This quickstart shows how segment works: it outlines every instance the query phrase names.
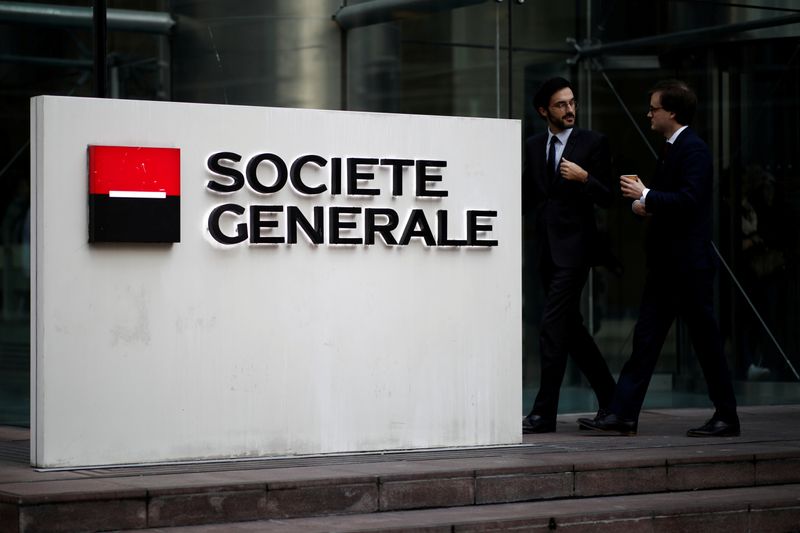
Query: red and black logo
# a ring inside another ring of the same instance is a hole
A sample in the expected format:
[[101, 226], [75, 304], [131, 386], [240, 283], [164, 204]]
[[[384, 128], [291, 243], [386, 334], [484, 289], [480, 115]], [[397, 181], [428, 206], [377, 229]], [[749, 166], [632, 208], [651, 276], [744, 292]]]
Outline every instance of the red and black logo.
[[89, 242], [119, 242], [164, 243], [180, 242], [180, 148], [168, 148], [89, 145], [88, 150], [89, 172]]

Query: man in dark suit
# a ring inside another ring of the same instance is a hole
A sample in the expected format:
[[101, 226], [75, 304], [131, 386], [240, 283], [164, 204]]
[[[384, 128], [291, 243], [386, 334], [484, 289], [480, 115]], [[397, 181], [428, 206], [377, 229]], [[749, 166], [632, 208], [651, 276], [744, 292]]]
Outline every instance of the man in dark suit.
[[580, 296], [591, 266], [595, 262], [597, 237], [594, 205], [608, 206], [614, 200], [610, 187], [611, 171], [610, 150], [606, 137], [592, 131], [575, 128], [576, 101], [570, 82], [562, 78], [552, 78], [543, 84], [534, 96], [533, 105], [548, 125], [547, 132], [529, 138], [526, 143], [526, 162], [523, 180], [523, 204], [536, 209], [536, 257], [546, 295], [540, 331], [541, 382], [533, 408], [523, 420], [523, 433], [555, 432], [559, 393], [565, 373], [568, 353], [572, 357], [595, 391], [601, 410], [610, 404], [615, 382], [591, 335], [585, 328], [580, 311]]
[[708, 387], [709, 396], [717, 411], [703, 426], [688, 430], [688, 436], [739, 436], [740, 427], [732, 381], [723, 351], [723, 342], [712, 308], [713, 282], [716, 264], [711, 245], [712, 215], [712, 158], [708, 147], [688, 125], [692, 120], [696, 106], [696, 96], [685, 83], [675, 80], [659, 82], [651, 91], [648, 116], [653, 130], [666, 138], [664, 154], [659, 160], [650, 188], [645, 188], [641, 181], [624, 176], [619, 179], [623, 196], [633, 199], [632, 210], [637, 215], [646, 218], [649, 225], [645, 244], [647, 265], [647, 273], [638, 320], [634, 331], [632, 355], [622, 369], [609, 413], [597, 419], [579, 419], [580, 427], [616, 434], [632, 435], [637, 432], [639, 414], [664, 341], [675, 318], [679, 316], [685, 321]]

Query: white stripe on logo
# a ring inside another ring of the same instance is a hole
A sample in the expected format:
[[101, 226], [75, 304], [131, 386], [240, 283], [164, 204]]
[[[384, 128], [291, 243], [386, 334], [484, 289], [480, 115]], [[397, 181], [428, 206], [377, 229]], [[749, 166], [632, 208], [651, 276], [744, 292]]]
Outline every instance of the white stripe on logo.
[[113, 198], [147, 198], [166, 199], [166, 192], [162, 191], [149, 192], [147, 191], [110, 191], [109, 196]]

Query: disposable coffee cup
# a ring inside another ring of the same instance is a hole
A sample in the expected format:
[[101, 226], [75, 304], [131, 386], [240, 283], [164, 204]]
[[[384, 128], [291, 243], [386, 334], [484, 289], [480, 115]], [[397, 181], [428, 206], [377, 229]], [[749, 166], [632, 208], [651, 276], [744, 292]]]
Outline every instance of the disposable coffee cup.
[[630, 180], [631, 181], [639, 181], [638, 175], [621, 175], [621, 178]]

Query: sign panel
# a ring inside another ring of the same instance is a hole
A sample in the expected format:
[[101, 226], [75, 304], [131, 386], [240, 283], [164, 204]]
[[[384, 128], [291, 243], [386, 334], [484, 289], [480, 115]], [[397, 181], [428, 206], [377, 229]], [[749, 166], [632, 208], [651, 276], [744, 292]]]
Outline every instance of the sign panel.
[[61, 467], [520, 443], [521, 374], [520, 131], [519, 121], [57, 97], [32, 98], [32, 463], [38, 467]]

